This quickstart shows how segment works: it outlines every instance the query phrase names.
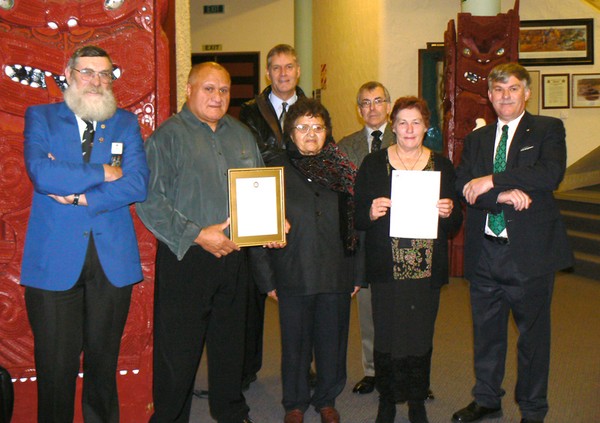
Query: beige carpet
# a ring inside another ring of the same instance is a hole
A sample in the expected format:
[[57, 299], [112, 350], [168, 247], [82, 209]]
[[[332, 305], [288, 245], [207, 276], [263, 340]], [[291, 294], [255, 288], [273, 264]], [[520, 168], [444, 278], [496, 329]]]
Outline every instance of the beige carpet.
[[[553, 323], [552, 356], [549, 395], [550, 410], [545, 423], [600, 423], [600, 282], [561, 273], [557, 275], [553, 305]], [[454, 279], [451, 284], [443, 289], [435, 336], [431, 382], [436, 399], [426, 404], [431, 423], [450, 422], [452, 413], [471, 402], [470, 390], [473, 384], [472, 337], [468, 284], [462, 279]], [[257, 380], [245, 394], [255, 423], [274, 423], [283, 421], [279, 372], [280, 354], [277, 305], [269, 300], [267, 308], [264, 364]], [[351, 392], [353, 384], [362, 377], [360, 342], [355, 300], [353, 302], [348, 358], [348, 382], [344, 391], [338, 398], [337, 407], [344, 423], [371, 423], [375, 421], [378, 394], [358, 395]], [[489, 423], [520, 422], [520, 416], [514, 398], [517, 332], [512, 323], [504, 387], [506, 393], [503, 403], [504, 417], [484, 421]], [[209, 414], [207, 400], [194, 398], [191, 422], [214, 422]], [[206, 388], [206, 368], [202, 365], [197, 378], [196, 388]], [[396, 423], [408, 423], [406, 406], [399, 405]], [[319, 416], [311, 409], [306, 413], [305, 423], [320, 423]]]

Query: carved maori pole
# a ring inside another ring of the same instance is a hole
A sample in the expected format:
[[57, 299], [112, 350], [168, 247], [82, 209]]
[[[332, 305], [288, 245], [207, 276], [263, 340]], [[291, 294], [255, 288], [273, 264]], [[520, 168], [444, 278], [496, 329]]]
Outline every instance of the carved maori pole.
[[[169, 114], [169, 56], [167, 38], [163, 30], [168, 7], [168, 0], [0, 0], [0, 190], [0, 365], [8, 369], [14, 382], [15, 402], [13, 422], [35, 422], [37, 396], [36, 392], [32, 334], [27, 319], [20, 280], [20, 268], [25, 235], [32, 195], [32, 187], [25, 170], [23, 159], [23, 113], [29, 105], [62, 101], [63, 76], [65, 64], [73, 51], [82, 45], [95, 44], [108, 51], [117, 68], [114, 89], [119, 106], [137, 114], [145, 139]], [[121, 402], [121, 422], [146, 422], [151, 409], [152, 316], [155, 240], [136, 218], [136, 226], [145, 280], [134, 288], [130, 312], [121, 347], [118, 382]], [[79, 380], [75, 421], [81, 421]]]
[[[444, 111], [444, 138], [448, 156], [456, 166], [460, 160], [464, 139], [474, 128], [496, 121], [497, 117], [488, 99], [488, 84], [487, 77], [492, 68], [499, 64], [518, 60], [519, 22], [519, 0], [516, 1], [513, 9], [504, 14], [500, 13], [495, 16], [474, 16], [469, 13], [458, 13], [456, 30], [454, 20], [449, 21], [444, 37], [445, 51], [445, 88]], [[450, 273], [455, 276], [463, 275], [463, 236], [462, 231], [452, 240]]]

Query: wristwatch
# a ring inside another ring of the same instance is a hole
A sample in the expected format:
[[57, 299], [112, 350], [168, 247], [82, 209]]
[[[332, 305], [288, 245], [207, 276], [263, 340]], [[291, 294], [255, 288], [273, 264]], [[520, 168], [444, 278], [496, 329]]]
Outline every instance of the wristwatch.
[[75, 194], [74, 197], [72, 204], [74, 206], [78, 206], [80, 197], [80, 194]]

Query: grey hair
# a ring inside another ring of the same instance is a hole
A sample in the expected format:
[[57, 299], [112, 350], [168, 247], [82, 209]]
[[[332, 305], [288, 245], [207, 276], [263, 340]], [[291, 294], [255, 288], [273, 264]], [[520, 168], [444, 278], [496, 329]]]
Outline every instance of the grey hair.
[[377, 88], [382, 88], [384, 92], [385, 98], [386, 101], [390, 103], [391, 99], [389, 92], [385, 86], [381, 83], [376, 81], [371, 81], [364, 83], [359, 89], [357, 95], [357, 104], [360, 105], [360, 103], [361, 99], [360, 99], [362, 91], [372, 91], [376, 89]]

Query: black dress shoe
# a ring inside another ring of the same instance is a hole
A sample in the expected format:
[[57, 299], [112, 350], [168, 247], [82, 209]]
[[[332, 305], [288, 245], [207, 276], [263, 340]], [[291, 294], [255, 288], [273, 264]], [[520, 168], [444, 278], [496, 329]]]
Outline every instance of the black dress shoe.
[[466, 422], [475, 422], [485, 418], [490, 418], [499, 417], [503, 414], [501, 408], [491, 408], [485, 407], [478, 405], [474, 400], [466, 407], [460, 410], [453, 414], [452, 421], [461, 423]]
[[257, 380], [257, 376], [256, 373], [255, 373], [244, 376], [242, 382], [242, 391], [244, 392], [248, 390], [250, 386], [251, 383]]
[[366, 376], [354, 386], [353, 391], [355, 393], [363, 394], [367, 394], [373, 392], [375, 387], [375, 377], [367, 376]]
[[435, 399], [435, 397], [431, 389], [429, 389], [428, 392], [426, 400], [430, 401]]
[[543, 423], [543, 420], [536, 420], [524, 418], [522, 418], [521, 421], [521, 423]]
[[199, 398], [206, 399], [209, 397], [209, 391], [207, 390], [194, 389], [193, 391], [193, 395]]

